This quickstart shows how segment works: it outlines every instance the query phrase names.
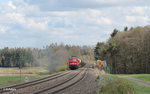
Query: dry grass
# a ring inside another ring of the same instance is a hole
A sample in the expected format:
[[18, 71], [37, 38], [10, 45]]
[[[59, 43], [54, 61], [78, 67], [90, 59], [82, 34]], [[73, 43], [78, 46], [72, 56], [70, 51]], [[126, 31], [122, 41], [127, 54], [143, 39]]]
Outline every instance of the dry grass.
[[[38, 69], [40, 68], [23, 68], [25, 69], [21, 69], [21, 73], [24, 74], [33, 74], [42, 73], [46, 71], [46, 70], [42, 68]], [[19, 74], [20, 72], [20, 70], [16, 68], [7, 68], [9, 69], [1, 70], [0, 71], [0, 75], [3, 74]]]

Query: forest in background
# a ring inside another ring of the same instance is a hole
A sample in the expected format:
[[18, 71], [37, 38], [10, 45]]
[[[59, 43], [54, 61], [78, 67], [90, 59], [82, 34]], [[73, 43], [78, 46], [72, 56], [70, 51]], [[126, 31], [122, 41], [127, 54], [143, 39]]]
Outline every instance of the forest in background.
[[94, 54], [93, 47], [87, 46], [75, 46], [60, 44], [58, 45], [57, 43], [53, 43], [51, 44], [46, 46], [42, 49], [34, 48], [9, 48], [7, 47], [3, 49], [0, 49], [0, 67], [35, 67], [40, 66], [45, 67], [49, 67], [50, 71], [55, 71], [57, 66], [61, 66], [66, 64], [68, 63], [68, 59], [72, 56], [78, 56], [76, 57], [80, 58], [86, 62], [94, 61]]
[[123, 31], [120, 31], [116, 29], [114, 29], [110, 37], [107, 42], [98, 42], [96, 46], [94, 52], [96, 61], [97, 60], [106, 60], [107, 64], [107, 65], [111, 67], [111, 71], [110, 72], [114, 74], [133, 74], [146, 73], [150, 73], [150, 26], [147, 26], [143, 27], [139, 27], [133, 28], [132, 26], [129, 30], [128, 27], [125, 27]]

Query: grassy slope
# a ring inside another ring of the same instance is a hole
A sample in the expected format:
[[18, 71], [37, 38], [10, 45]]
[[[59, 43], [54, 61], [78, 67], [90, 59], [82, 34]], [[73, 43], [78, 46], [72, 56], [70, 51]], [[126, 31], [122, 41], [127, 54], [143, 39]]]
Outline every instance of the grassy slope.
[[[150, 88], [148, 87], [140, 86], [134, 82], [124, 79], [121, 79], [119, 78], [115, 75], [108, 74], [109, 77], [111, 77], [116, 80], [120, 80], [119, 79], [127, 83], [129, 83], [134, 87], [136, 94], [149, 94], [150, 92]], [[144, 78], [145, 80], [145, 76], [142, 75], [144, 74], [139, 75], [141, 74], [137, 75], [131, 75], [129, 76], [138, 77], [143, 77], [142, 80]], [[123, 76], [127, 76], [129, 75], [125, 75]], [[148, 74], [148, 76], [149, 76], [149, 75]]]
[[99, 94], [135, 94], [135, 91], [133, 85], [128, 82], [126, 82], [123, 80], [122, 80], [115, 75], [107, 74], [107, 78], [103, 79], [103, 80], [112, 78], [111, 79], [113, 80], [111, 81], [105, 85], [101, 87]]
[[136, 92], [136, 94], [150, 94], [150, 88], [148, 87], [140, 86], [134, 82], [127, 80], [123, 79], [124, 81], [129, 82], [133, 85]]

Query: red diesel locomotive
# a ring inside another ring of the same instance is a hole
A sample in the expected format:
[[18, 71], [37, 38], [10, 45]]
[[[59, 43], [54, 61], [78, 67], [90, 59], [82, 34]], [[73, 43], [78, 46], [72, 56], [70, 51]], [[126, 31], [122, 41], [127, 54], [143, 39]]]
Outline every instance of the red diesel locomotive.
[[82, 60], [77, 58], [78, 57], [72, 56], [69, 60], [69, 67], [71, 70], [76, 69], [77, 69], [84, 66], [85, 64]]

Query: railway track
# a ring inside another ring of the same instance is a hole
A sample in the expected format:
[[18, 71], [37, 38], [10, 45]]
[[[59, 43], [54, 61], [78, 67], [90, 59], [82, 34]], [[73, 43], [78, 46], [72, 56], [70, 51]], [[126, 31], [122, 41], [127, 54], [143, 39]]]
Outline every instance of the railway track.
[[39, 79], [24, 83], [22, 83], [14, 85], [1, 88], [0, 89], [0, 94], [8, 92], [11, 92], [11, 89], [15, 89], [16, 90], [27, 87], [42, 83], [48, 81], [61, 77], [66, 75], [72, 72], [70, 71], [65, 71], [67, 72], [62, 72], [56, 73], [46, 77]]
[[[77, 83], [78, 83], [84, 78], [87, 73], [88, 67], [90, 66], [86, 66], [86, 67], [78, 69], [79, 70], [73, 70], [57, 73], [50, 75], [50, 76], [39, 79], [24, 83], [22, 83], [14, 85], [1, 88], [0, 89], [0, 94], [54, 94], [59, 92], [67, 88], [72, 86]], [[8, 90], [10, 89], [16, 89], [14, 90]]]
[[60, 82], [57, 84], [53, 86], [48, 87], [38, 91], [37, 91], [32, 94], [55, 94], [61, 91], [74, 85], [78, 83], [83, 79], [84, 79], [87, 73], [87, 68], [83, 69], [78, 72], [69, 78], [61, 82]]

